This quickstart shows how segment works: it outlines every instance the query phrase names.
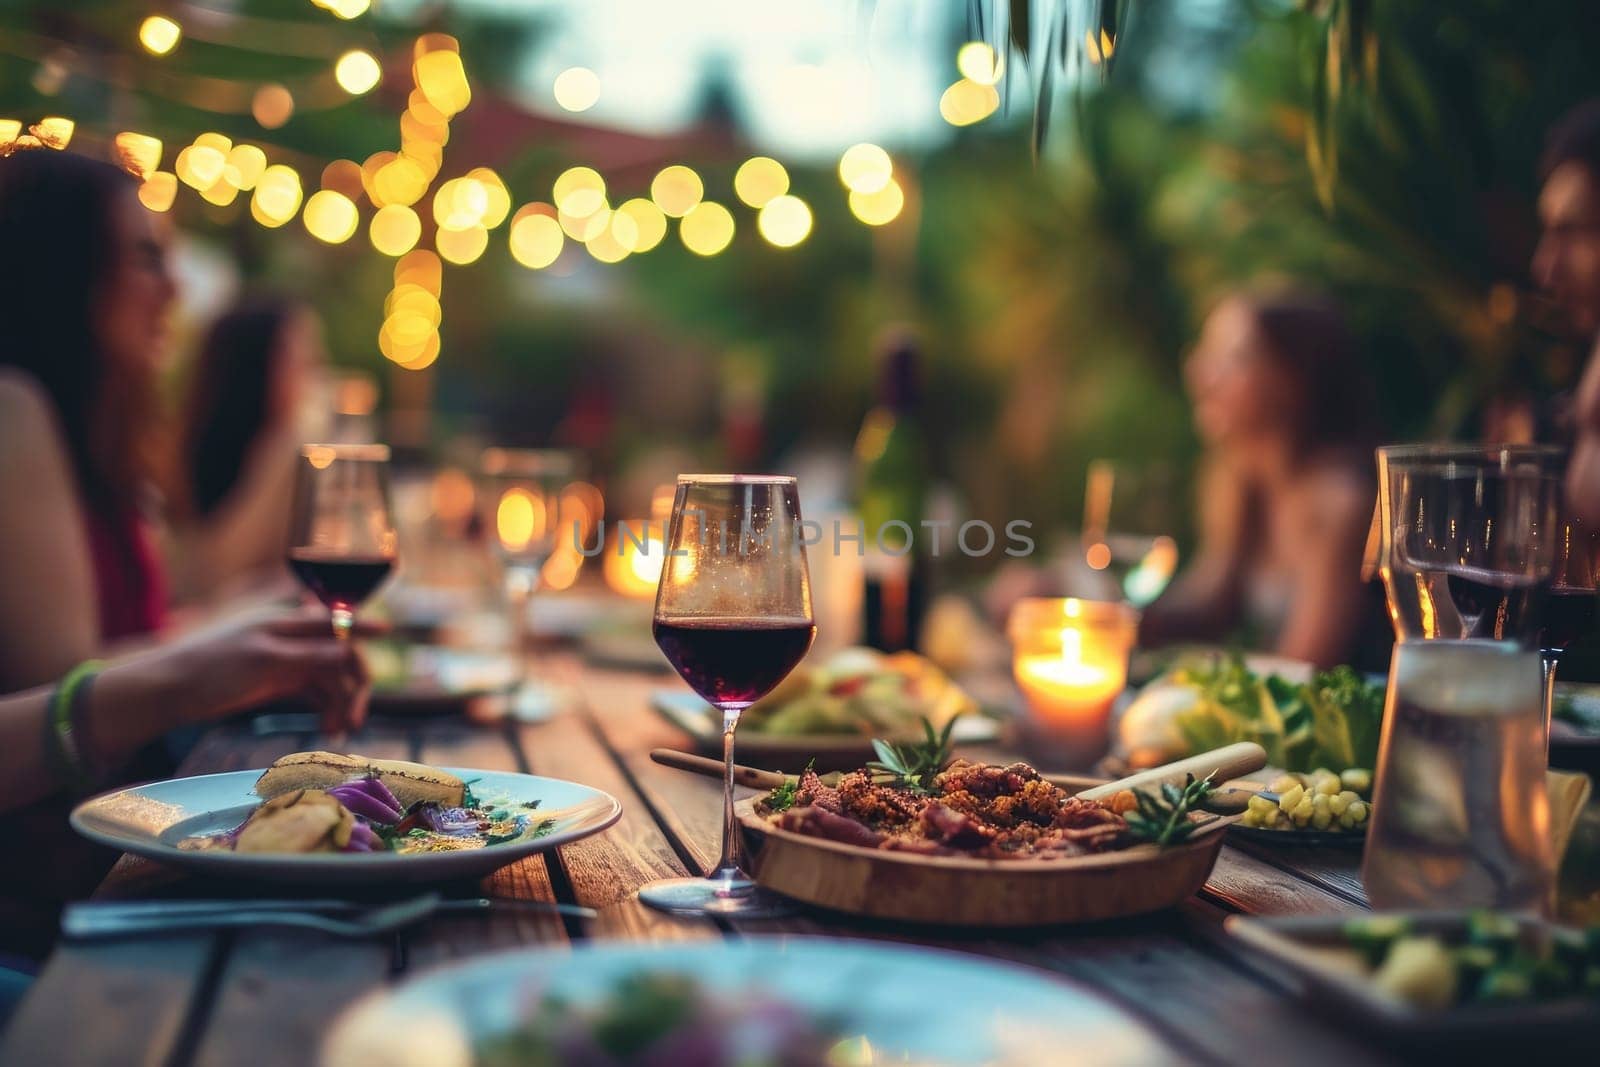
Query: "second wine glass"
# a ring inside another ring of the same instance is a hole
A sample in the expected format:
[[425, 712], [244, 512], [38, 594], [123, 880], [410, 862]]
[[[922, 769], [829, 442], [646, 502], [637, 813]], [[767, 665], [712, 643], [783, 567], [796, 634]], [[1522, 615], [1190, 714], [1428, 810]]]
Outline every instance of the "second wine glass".
[[734, 734], [741, 712], [773, 689], [804, 658], [816, 634], [796, 483], [793, 477], [738, 475], [684, 475], [678, 480], [653, 619], [654, 638], [667, 659], [693, 690], [722, 712], [724, 747], [722, 854], [710, 876], [651, 883], [640, 890], [641, 901], [677, 913], [752, 917], [778, 915], [790, 910], [783, 900], [759, 890], [740, 865], [739, 830], [733, 811]]
[[388, 578], [398, 561], [398, 542], [388, 496], [388, 447], [381, 445], [310, 444], [302, 447], [287, 564], [302, 584], [329, 608], [335, 636], [347, 639], [355, 622], [355, 611]]

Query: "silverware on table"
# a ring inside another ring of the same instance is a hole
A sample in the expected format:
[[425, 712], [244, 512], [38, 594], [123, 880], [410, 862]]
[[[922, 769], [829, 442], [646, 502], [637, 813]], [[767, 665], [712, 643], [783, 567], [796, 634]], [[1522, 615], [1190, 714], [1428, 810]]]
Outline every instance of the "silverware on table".
[[479, 898], [447, 899], [433, 893], [376, 908], [345, 900], [144, 900], [76, 903], [68, 906], [62, 916], [62, 931], [67, 937], [79, 939], [107, 938], [145, 934], [267, 926], [305, 928], [343, 937], [362, 937], [391, 932], [436, 914], [523, 912], [594, 918], [597, 912], [585, 907], [550, 902]]

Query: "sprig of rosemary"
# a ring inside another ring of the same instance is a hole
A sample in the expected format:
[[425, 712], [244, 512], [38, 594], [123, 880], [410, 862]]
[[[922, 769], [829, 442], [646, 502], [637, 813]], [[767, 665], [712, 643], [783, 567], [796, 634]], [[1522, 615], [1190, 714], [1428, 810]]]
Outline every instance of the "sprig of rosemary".
[[880, 739], [873, 739], [872, 746], [879, 759], [867, 763], [867, 769], [873, 773], [875, 780], [881, 776], [887, 776], [890, 784], [924, 795], [931, 792], [934, 778], [951, 759], [950, 737], [956, 717], [952, 717], [941, 730], [936, 730], [927, 718], [921, 720], [925, 736], [923, 741], [899, 745]]
[[1191, 773], [1182, 789], [1171, 783], [1162, 783], [1159, 792], [1135, 791], [1137, 809], [1125, 815], [1129, 833], [1134, 839], [1162, 846], [1181, 843], [1200, 825], [1189, 819], [1189, 814], [1201, 806], [1213, 790], [1212, 775], [1197, 781]]

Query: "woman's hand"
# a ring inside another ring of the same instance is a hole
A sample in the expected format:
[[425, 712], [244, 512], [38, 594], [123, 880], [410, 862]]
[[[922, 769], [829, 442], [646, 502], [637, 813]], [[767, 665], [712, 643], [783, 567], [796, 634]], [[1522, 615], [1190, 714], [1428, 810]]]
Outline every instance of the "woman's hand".
[[[308, 702], [318, 711], [324, 733], [339, 733], [359, 727], [365, 719], [371, 679], [356, 646], [334, 637], [326, 611], [319, 608], [284, 612], [244, 620], [191, 637], [183, 642], [183, 668], [206, 698], [199, 710], [206, 719], [215, 719], [246, 707], [294, 697]], [[368, 636], [381, 630], [365, 622], [356, 626], [356, 636]]]

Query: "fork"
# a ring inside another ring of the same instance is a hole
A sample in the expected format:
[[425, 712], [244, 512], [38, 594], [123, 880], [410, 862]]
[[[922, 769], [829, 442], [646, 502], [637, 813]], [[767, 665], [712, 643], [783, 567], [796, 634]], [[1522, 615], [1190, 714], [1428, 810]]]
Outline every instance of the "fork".
[[301, 911], [241, 910], [218, 913], [131, 914], [85, 908], [68, 909], [62, 918], [62, 931], [67, 937], [82, 940], [219, 929], [273, 927], [304, 929], [344, 938], [364, 938], [390, 933], [420, 921], [437, 911], [443, 900], [439, 893], [431, 893], [385, 906], [358, 916], [338, 918]]

